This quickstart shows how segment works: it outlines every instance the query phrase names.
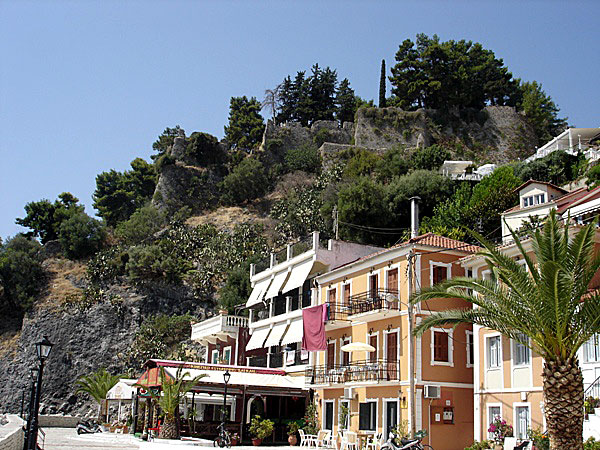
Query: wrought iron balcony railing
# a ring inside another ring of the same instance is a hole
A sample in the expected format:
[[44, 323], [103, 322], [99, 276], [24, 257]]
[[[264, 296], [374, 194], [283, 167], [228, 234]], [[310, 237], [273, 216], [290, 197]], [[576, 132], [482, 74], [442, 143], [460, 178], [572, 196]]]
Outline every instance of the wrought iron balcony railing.
[[375, 360], [353, 361], [345, 365], [324, 365], [316, 366], [305, 369], [305, 373], [306, 383], [311, 385], [334, 384], [340, 384], [356, 382], [383, 381], [399, 380], [400, 372], [400, 368], [399, 361], [380, 359], [373, 359]]
[[333, 303], [328, 303], [328, 320], [348, 320], [348, 316], [380, 310], [400, 310], [401, 303], [398, 298], [398, 290], [378, 289], [353, 295], [344, 301]]

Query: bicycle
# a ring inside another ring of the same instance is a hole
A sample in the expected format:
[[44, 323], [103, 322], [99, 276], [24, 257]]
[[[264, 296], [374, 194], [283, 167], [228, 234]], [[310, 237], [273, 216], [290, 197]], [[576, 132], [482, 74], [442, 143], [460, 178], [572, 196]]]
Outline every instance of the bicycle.
[[229, 432], [225, 428], [224, 421], [218, 425], [219, 435], [215, 438], [213, 442], [213, 446], [222, 448], [224, 447], [231, 448], [231, 437]]

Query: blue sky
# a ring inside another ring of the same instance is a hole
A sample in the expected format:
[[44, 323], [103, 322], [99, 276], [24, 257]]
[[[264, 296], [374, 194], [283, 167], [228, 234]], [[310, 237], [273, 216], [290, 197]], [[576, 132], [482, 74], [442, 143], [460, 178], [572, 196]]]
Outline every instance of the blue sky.
[[443, 39], [466, 39], [480, 42], [501, 57], [514, 75], [525, 80], [539, 80], [574, 126], [600, 126], [598, 114], [600, 61], [598, 57], [600, 1], [563, 1], [340, 1], [44, 1], [0, 0], [0, 236], [4, 238], [23, 230], [14, 223], [26, 202], [46, 198], [53, 200], [63, 191], [70, 191], [85, 204], [90, 215], [96, 174], [110, 169], [125, 170], [135, 157], [150, 158], [152, 143], [165, 127], [179, 124], [189, 133], [203, 130], [222, 138], [230, 96], [248, 95], [262, 98], [264, 90], [278, 84], [286, 75], [308, 68], [315, 62], [337, 69], [340, 78], [348, 77], [357, 94], [368, 99], [377, 98], [381, 58], [391, 67], [399, 43], [420, 33], [437, 34]]

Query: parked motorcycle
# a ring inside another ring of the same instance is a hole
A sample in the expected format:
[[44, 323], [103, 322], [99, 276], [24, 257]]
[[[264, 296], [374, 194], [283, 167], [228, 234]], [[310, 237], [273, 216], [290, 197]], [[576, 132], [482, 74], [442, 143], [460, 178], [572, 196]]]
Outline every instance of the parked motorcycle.
[[426, 436], [426, 432], [422, 431], [415, 434], [415, 439], [402, 438], [398, 438], [394, 433], [390, 433], [389, 437], [387, 441], [381, 448], [381, 450], [426, 450], [424, 449], [434, 450], [431, 446], [421, 443], [425, 436]]
[[77, 423], [76, 430], [78, 435], [85, 434], [91, 434], [99, 432], [103, 432], [99, 424], [95, 422], [86, 419], [82, 419]]

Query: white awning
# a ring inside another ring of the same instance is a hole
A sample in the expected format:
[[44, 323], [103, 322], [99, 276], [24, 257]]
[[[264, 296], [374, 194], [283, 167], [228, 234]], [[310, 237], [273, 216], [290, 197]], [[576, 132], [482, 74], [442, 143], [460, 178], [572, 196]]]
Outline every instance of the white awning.
[[250, 296], [246, 304], [246, 307], [250, 307], [257, 304], [261, 302], [263, 298], [269, 284], [270, 280], [271, 279], [267, 278], [256, 283]]
[[286, 279], [288, 275], [288, 271], [284, 271], [277, 274], [274, 278], [269, 288], [266, 293], [265, 298], [269, 299], [277, 296]]
[[278, 346], [285, 331], [287, 327], [287, 322], [282, 322], [284, 323], [279, 323], [274, 325], [268, 338], [265, 343], [265, 347]]
[[246, 346], [246, 350], [252, 350], [262, 348], [264, 348], [263, 343], [264, 345], [265, 340], [269, 334], [270, 328], [268, 327], [259, 328], [255, 329], [248, 342]]
[[287, 282], [282, 290], [283, 294], [296, 288], [301, 287], [307, 278], [313, 266], [313, 261], [314, 260], [310, 259], [299, 264], [293, 267], [291, 274]]
[[303, 322], [301, 318], [292, 321], [286, 333], [283, 338], [281, 345], [286, 345], [294, 343], [298, 343], [302, 341], [303, 335]]

